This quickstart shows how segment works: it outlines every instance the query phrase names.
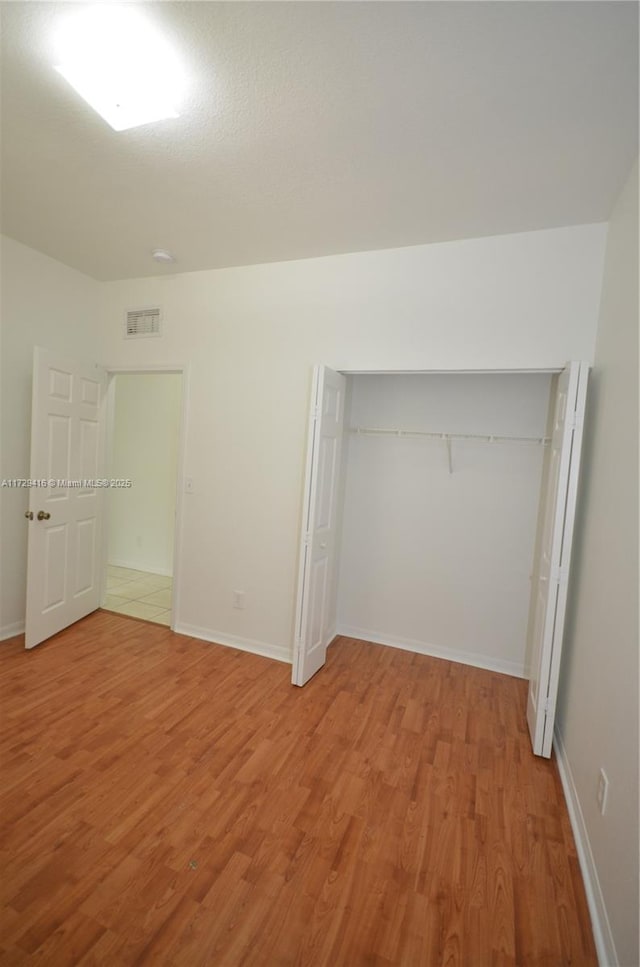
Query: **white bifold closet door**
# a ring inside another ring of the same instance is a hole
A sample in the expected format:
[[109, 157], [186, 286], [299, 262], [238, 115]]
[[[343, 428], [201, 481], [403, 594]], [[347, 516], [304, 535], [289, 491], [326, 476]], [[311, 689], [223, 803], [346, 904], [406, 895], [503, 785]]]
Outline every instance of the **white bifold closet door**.
[[334, 587], [337, 547], [337, 510], [346, 382], [345, 377], [324, 366], [317, 366], [314, 372], [309, 428], [298, 585], [292, 683], [302, 686], [325, 664], [327, 648], [335, 633], [336, 620]]
[[574, 523], [588, 373], [588, 364], [571, 362], [558, 377], [545, 499], [541, 507], [542, 533], [538, 565], [532, 584], [535, 606], [533, 614], [531, 672], [527, 706], [527, 721], [535, 754], [547, 757], [551, 754], [567, 596], [570, 559]]

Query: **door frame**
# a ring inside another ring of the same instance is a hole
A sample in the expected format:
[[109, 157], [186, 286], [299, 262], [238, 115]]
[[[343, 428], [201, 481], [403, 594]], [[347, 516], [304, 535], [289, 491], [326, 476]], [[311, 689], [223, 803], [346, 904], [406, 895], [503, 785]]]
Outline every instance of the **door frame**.
[[[180, 604], [180, 565], [183, 537], [183, 522], [186, 455], [186, 436], [188, 413], [190, 370], [189, 364], [184, 363], [122, 365], [118, 364], [104, 366], [107, 376], [107, 388], [105, 396], [105, 429], [104, 456], [107, 478], [109, 477], [112, 463], [116, 390], [115, 375], [182, 375], [182, 385], [178, 436], [175, 520], [172, 560], [173, 579], [172, 583], [171, 630], [178, 624], [178, 616]], [[103, 607], [107, 591], [106, 578], [108, 557], [109, 502], [105, 499], [102, 550], [100, 593], [100, 606]]]
[[[543, 375], [556, 376], [562, 372], [567, 363], [554, 367], [542, 366], [511, 368], [458, 368], [412, 369], [399, 368], [393, 369], [380, 369], [345, 367], [330, 363], [314, 364], [311, 368], [311, 385], [308, 405], [312, 411], [317, 387], [315, 373], [318, 366], [325, 365], [344, 377], [370, 375], [392, 376], [405, 375]], [[304, 516], [301, 512], [298, 534], [298, 550], [296, 560], [296, 582], [294, 589], [295, 608], [291, 642], [292, 666], [296, 667], [299, 629], [299, 604], [298, 600], [301, 590], [304, 559], [303, 544]], [[307, 492], [309, 486], [311, 453], [310, 440], [313, 429], [313, 420], [308, 418], [305, 442], [306, 452], [302, 485], [302, 501], [309, 499]], [[340, 478], [338, 486], [342, 486], [347, 466], [343, 460], [340, 472]], [[347, 416], [347, 408], [345, 407], [343, 421]]]
[[562, 372], [565, 366], [555, 367], [507, 368], [449, 368], [427, 369], [380, 369], [336, 368], [336, 371], [345, 376], [356, 375], [556, 375]]
[[[540, 375], [557, 376], [564, 371], [568, 363], [566, 362], [561, 365], [553, 367], [545, 366], [510, 368], [482, 368], [395, 369], [347, 368], [338, 366], [330, 366], [338, 373], [346, 377], [364, 375], [507, 375]], [[292, 653], [294, 657], [293, 662], [295, 668], [296, 653], [297, 617], [294, 632]], [[536, 562], [539, 536], [535, 537], [533, 568], [535, 568]], [[299, 538], [299, 547], [302, 546], [304, 524], [301, 519]], [[303, 484], [303, 500], [307, 498], [307, 490], [306, 475]], [[530, 634], [531, 611], [530, 610], [527, 631], [527, 642]], [[530, 680], [531, 669], [526, 669], [526, 681]], [[347, 471], [344, 464], [341, 469], [341, 476]], [[347, 411], [345, 407], [343, 419], [347, 419]], [[298, 558], [298, 572], [300, 572], [301, 562]], [[540, 513], [540, 504], [538, 504], [538, 516]], [[296, 587], [296, 597], [298, 593], [298, 587]]]

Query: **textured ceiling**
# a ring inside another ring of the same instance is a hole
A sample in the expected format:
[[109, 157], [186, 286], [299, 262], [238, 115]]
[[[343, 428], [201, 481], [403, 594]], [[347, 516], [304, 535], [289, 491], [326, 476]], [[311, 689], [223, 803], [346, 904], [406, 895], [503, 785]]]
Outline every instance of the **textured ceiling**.
[[[638, 148], [637, 4], [633, 2], [333, 2], [261, 3], [158, 2], [140, 5], [174, 45], [188, 67], [190, 87], [181, 117], [126, 132], [114, 133], [54, 71], [51, 38], [56, 25], [79, 4], [2, 2], [2, 229], [7, 234], [97, 278], [108, 279], [302, 258], [606, 220]], [[179, 261], [170, 269], [154, 264], [149, 253], [155, 247], [169, 248]]]

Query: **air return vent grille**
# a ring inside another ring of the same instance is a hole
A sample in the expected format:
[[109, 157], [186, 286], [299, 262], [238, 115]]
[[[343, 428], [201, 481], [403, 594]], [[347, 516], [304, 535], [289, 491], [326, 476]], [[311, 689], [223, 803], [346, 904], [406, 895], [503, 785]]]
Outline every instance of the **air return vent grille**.
[[125, 325], [125, 338], [133, 338], [161, 336], [161, 314], [159, 306], [128, 310], [126, 314]]

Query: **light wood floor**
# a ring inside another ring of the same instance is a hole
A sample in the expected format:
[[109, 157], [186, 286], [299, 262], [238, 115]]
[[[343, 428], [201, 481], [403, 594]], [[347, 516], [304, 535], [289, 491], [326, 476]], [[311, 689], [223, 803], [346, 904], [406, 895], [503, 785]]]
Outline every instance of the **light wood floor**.
[[499, 965], [596, 965], [596, 960], [575, 850], [555, 764], [531, 756], [524, 718], [525, 684], [520, 680], [384, 647], [339, 638], [329, 651], [328, 665], [302, 690], [289, 685], [289, 666], [175, 634], [162, 627], [100, 611], [28, 653], [19, 638], [0, 646], [3, 769], [1, 965], [138, 965], [287, 967], [291, 965], [441, 967]]

